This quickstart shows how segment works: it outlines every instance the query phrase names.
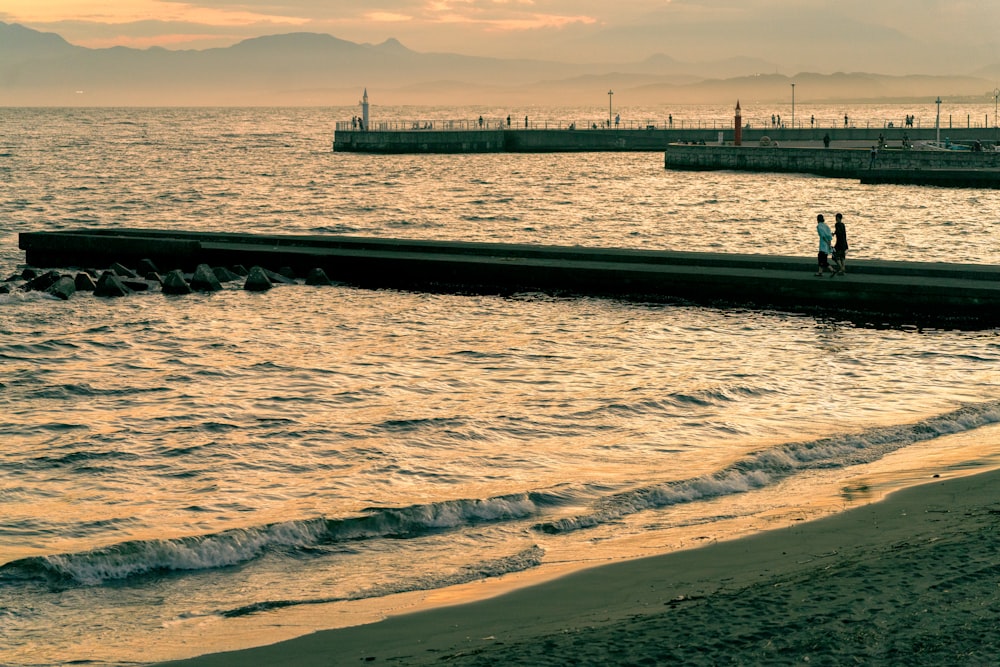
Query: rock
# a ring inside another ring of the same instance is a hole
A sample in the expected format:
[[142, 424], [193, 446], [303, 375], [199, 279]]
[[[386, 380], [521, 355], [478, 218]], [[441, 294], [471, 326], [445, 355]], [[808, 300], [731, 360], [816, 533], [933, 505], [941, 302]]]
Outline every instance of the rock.
[[46, 290], [47, 293], [63, 300], [67, 300], [76, 292], [75, 282], [74, 278], [67, 276], [62, 276]]
[[218, 291], [222, 289], [221, 283], [211, 268], [206, 264], [199, 264], [195, 270], [190, 283], [192, 289], [196, 291], [205, 292], [211, 292]]
[[149, 282], [154, 282], [162, 285], [163, 280], [161, 276], [156, 272], [150, 272], [145, 274], [145, 280]]
[[81, 271], [76, 274], [74, 279], [75, 289], [78, 291], [94, 291], [96, 287], [95, 282], [89, 273]]
[[7, 284], [3, 284], [1, 285], [0, 286], [0, 294], [9, 294], [11, 291], [11, 287]]
[[305, 279], [305, 285], [327, 286], [332, 284], [322, 268], [312, 268]]
[[26, 281], [30, 281], [40, 275], [38, 271], [31, 267], [27, 267], [22, 270], [20, 278]]
[[94, 294], [100, 297], [119, 297], [126, 296], [132, 293], [122, 282], [113, 271], [109, 270], [102, 273], [96, 284]]
[[242, 277], [224, 267], [214, 267], [213, 272], [218, 280], [221, 282], [229, 282], [238, 280]]
[[278, 273], [287, 278], [294, 281], [296, 277], [294, 270], [288, 266], [284, 266], [279, 269]]
[[122, 283], [128, 288], [136, 292], [141, 292], [148, 291], [150, 286], [148, 282], [142, 279], [126, 279], [122, 279]]
[[142, 259], [137, 263], [136, 272], [137, 275], [146, 275], [152, 273], [159, 273], [159, 271], [155, 264], [149, 259]]
[[285, 284], [296, 284], [296, 281], [292, 278], [290, 278], [280, 272], [274, 272], [267, 269], [262, 269], [266, 274], [272, 283]]
[[189, 294], [193, 292], [190, 286], [185, 279], [183, 274], [179, 269], [175, 269], [164, 276], [161, 291], [165, 294], [178, 295]]
[[240, 264], [233, 266], [231, 270], [236, 274], [241, 277], [245, 277], [249, 275], [249, 272], [243, 265]]
[[265, 270], [258, 266], [252, 267], [244, 284], [243, 289], [249, 291], [266, 291], [272, 288], [273, 284]]
[[21, 289], [25, 291], [46, 291], [62, 277], [60, 273], [53, 270], [40, 275], [37, 275], [24, 284]]
[[114, 272], [114, 274], [120, 277], [134, 278], [138, 277], [135, 272], [119, 263], [117, 262], [111, 265], [110, 270]]

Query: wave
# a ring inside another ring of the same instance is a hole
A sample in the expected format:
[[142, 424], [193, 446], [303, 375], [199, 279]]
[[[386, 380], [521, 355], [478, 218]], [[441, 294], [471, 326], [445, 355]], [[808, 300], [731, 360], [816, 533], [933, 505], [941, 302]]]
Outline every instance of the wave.
[[535, 545], [513, 555], [464, 566], [453, 572], [418, 578], [402, 580], [362, 590], [348, 596], [291, 600], [274, 600], [257, 602], [232, 609], [215, 612], [219, 615], [226, 617], [236, 617], [294, 606], [351, 601], [381, 597], [401, 593], [436, 589], [463, 584], [512, 573], [525, 571], [541, 564], [544, 550]]
[[564, 533], [604, 524], [642, 511], [751, 491], [773, 485], [799, 472], [812, 469], [837, 468], [871, 462], [909, 445], [942, 436], [968, 431], [1000, 421], [1000, 400], [981, 404], [971, 405], [912, 424], [873, 428], [857, 434], [843, 435], [806, 442], [785, 444], [751, 454], [712, 474], [643, 487], [603, 497], [593, 512], [536, 524], [533, 529], [550, 534]]
[[[872, 461], [915, 443], [1000, 422], [1000, 400], [966, 407], [912, 424], [874, 428], [859, 433], [786, 444], [755, 452], [712, 474], [624, 490], [566, 484], [548, 489], [480, 499], [460, 499], [401, 507], [367, 507], [354, 516], [335, 518], [319, 517], [230, 530], [204, 535], [168, 539], [128, 541], [88, 551], [24, 558], [0, 566], [0, 586], [35, 582], [59, 589], [119, 582], [154, 574], [212, 570], [242, 565], [275, 553], [294, 556], [308, 556], [327, 547], [366, 540], [409, 539], [488, 524], [533, 520], [532, 529], [549, 534], [560, 534], [617, 521], [622, 517], [648, 510], [735, 494], [771, 486], [804, 470], [844, 467]], [[548, 521], [538, 521], [560, 507], [577, 507], [589, 504], [589, 511]]]
[[264, 526], [230, 530], [214, 534], [173, 539], [130, 541], [84, 552], [32, 557], [13, 561], [0, 567], [0, 585], [39, 581], [55, 587], [94, 586], [156, 573], [207, 570], [244, 564], [277, 550], [306, 552], [318, 547], [347, 542], [382, 538], [407, 539], [468, 526], [537, 516], [542, 507], [563, 503], [561, 494], [535, 492], [502, 496], [483, 500], [457, 500], [399, 508], [367, 508], [361, 516], [334, 519], [322, 518], [277, 523]]

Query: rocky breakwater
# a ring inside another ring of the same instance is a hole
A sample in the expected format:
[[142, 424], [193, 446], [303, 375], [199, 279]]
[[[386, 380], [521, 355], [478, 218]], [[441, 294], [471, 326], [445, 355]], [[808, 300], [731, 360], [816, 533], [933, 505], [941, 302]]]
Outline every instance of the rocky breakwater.
[[[46, 269], [28, 266], [0, 283], [0, 294], [10, 294], [16, 292], [44, 292], [55, 299], [68, 300], [79, 292], [99, 297], [110, 298], [123, 297], [142, 292], [160, 292], [165, 295], [181, 295], [216, 292], [241, 280], [243, 290], [258, 292], [270, 290], [276, 285], [299, 284], [300, 279], [289, 266], [274, 270], [258, 266], [247, 269], [240, 265], [229, 267], [212, 267], [207, 264], [200, 264], [189, 274], [177, 268], [162, 274], [151, 260], [143, 259], [134, 267], [127, 267], [120, 263], [114, 263], [106, 269]], [[314, 268], [300, 281], [307, 285], [333, 285], [322, 268]]]

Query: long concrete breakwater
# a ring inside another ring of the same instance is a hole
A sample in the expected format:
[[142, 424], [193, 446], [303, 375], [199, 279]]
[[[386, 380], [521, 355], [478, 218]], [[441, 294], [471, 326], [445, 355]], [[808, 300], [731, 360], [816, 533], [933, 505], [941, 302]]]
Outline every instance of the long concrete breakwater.
[[128, 266], [148, 260], [165, 269], [190, 271], [199, 265], [286, 268], [300, 276], [319, 268], [335, 281], [360, 287], [463, 293], [509, 294], [535, 291], [569, 296], [586, 295], [644, 301], [693, 303], [710, 306], [769, 309], [817, 314], [867, 324], [909, 324], [940, 327], [987, 328], [1000, 324], [1000, 267], [983, 265], [850, 260], [847, 276], [816, 277], [814, 257], [774, 256], [395, 239], [336, 236], [263, 235], [142, 229], [82, 229], [72, 231], [20, 233], [19, 243], [29, 265], [39, 267], [106, 267], [116, 262]]
[[[337, 129], [332, 143], [333, 151], [384, 154], [531, 152], [642, 151], [663, 151], [668, 145], [680, 143], [732, 144], [735, 138], [733, 127], [688, 127], [675, 129], [651, 126], [647, 129], [584, 128], [580, 129], [517, 128], [382, 130]], [[758, 146], [763, 139], [769, 142], [821, 142], [828, 136], [833, 148], [862, 143], [876, 145], [880, 137], [891, 145], [900, 145], [905, 134], [908, 141], [933, 141], [939, 135], [953, 141], [979, 141], [989, 144], [1000, 141], [997, 131], [989, 128], [949, 128], [947, 132], [924, 128], [746, 128], [741, 130], [743, 146]]]
[[963, 151], [883, 149], [873, 157], [870, 149], [850, 148], [816, 148], [773, 146], [725, 146], [673, 144], [665, 148], [664, 163], [666, 169], [752, 171], [808, 173], [826, 176], [856, 178], [869, 182], [907, 182], [978, 187], [1000, 187], [1000, 151]]

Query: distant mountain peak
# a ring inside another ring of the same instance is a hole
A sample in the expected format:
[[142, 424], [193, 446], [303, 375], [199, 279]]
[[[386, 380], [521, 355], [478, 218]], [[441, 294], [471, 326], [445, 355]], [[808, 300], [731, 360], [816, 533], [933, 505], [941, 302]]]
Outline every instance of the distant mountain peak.
[[264, 50], [281, 49], [344, 48], [359, 48], [358, 44], [323, 33], [301, 32], [295, 32], [249, 38], [241, 41], [229, 48], [236, 49], [260, 49]]
[[411, 54], [415, 52], [405, 46], [395, 38], [390, 38], [375, 46], [377, 49], [391, 53], [406, 54]]

